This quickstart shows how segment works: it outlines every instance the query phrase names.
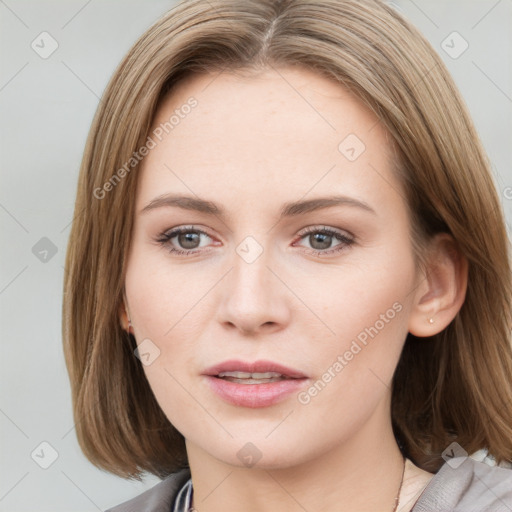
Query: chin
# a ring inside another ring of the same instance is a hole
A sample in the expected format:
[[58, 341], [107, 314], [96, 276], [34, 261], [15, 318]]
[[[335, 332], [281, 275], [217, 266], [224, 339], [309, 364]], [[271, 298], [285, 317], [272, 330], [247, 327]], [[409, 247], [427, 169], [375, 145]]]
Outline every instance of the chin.
[[248, 441], [241, 442], [237, 440], [232, 440], [228, 446], [224, 445], [224, 451], [220, 452], [216, 449], [218, 445], [211, 451], [207, 450], [212, 456], [221, 462], [239, 469], [256, 469], [266, 470], [287, 469], [307, 461], [308, 457], [304, 454], [297, 453], [296, 442], [294, 447], [286, 448], [283, 443], [267, 442], [255, 440], [254, 442]]

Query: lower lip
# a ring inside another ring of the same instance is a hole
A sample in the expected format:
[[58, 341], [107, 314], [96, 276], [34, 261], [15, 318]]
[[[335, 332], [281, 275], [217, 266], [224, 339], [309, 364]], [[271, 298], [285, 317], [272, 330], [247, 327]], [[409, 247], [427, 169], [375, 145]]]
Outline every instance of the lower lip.
[[212, 376], [206, 376], [208, 382], [212, 390], [229, 403], [239, 406], [253, 408], [266, 407], [277, 403], [283, 400], [292, 393], [300, 390], [308, 379], [307, 378], [295, 379], [286, 379], [269, 383], [257, 384], [240, 384], [232, 382]]

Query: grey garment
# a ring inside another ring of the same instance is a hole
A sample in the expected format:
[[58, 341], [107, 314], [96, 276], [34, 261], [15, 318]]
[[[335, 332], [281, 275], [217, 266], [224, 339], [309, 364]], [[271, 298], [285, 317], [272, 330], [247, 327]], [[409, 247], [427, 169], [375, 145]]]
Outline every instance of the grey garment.
[[[455, 470], [446, 462], [430, 481], [417, 501], [411, 512], [512, 512], [512, 469], [490, 465], [480, 462], [468, 457]], [[115, 507], [109, 509], [104, 512], [173, 512], [175, 500], [180, 490], [185, 487], [191, 476], [188, 468], [172, 474], [156, 485], [138, 496]]]
[[[490, 465], [467, 457], [460, 466], [453, 468], [446, 462], [431, 480], [410, 512], [512, 512], [512, 469]], [[458, 461], [454, 458], [452, 464]]]
[[139, 495], [112, 508], [107, 509], [105, 512], [172, 512], [175, 500], [178, 494], [181, 489], [191, 477], [190, 470], [187, 468], [172, 474], [151, 488]]

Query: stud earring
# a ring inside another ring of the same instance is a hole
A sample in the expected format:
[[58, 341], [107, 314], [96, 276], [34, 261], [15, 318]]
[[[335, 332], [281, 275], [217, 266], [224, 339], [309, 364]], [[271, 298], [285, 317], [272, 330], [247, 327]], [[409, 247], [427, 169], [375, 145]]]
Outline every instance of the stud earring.
[[434, 319], [432, 318], [433, 317], [429, 318], [429, 323], [432, 324], [434, 323]]

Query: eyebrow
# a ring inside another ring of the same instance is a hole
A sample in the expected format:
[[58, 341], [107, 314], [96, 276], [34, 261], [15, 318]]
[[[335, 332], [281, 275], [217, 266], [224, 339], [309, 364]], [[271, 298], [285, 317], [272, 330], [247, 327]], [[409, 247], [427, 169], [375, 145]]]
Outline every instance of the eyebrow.
[[[363, 201], [351, 197], [340, 195], [321, 197], [308, 200], [302, 200], [285, 203], [282, 207], [280, 213], [280, 219], [288, 217], [292, 217], [301, 215], [322, 209], [338, 206], [347, 206], [356, 207], [373, 214], [376, 215], [375, 210], [369, 205]], [[195, 211], [224, 218], [226, 217], [226, 210], [213, 202], [194, 197], [179, 195], [166, 194], [157, 197], [150, 201], [140, 212], [142, 214], [155, 209], [163, 207], [177, 207], [182, 209]]]

